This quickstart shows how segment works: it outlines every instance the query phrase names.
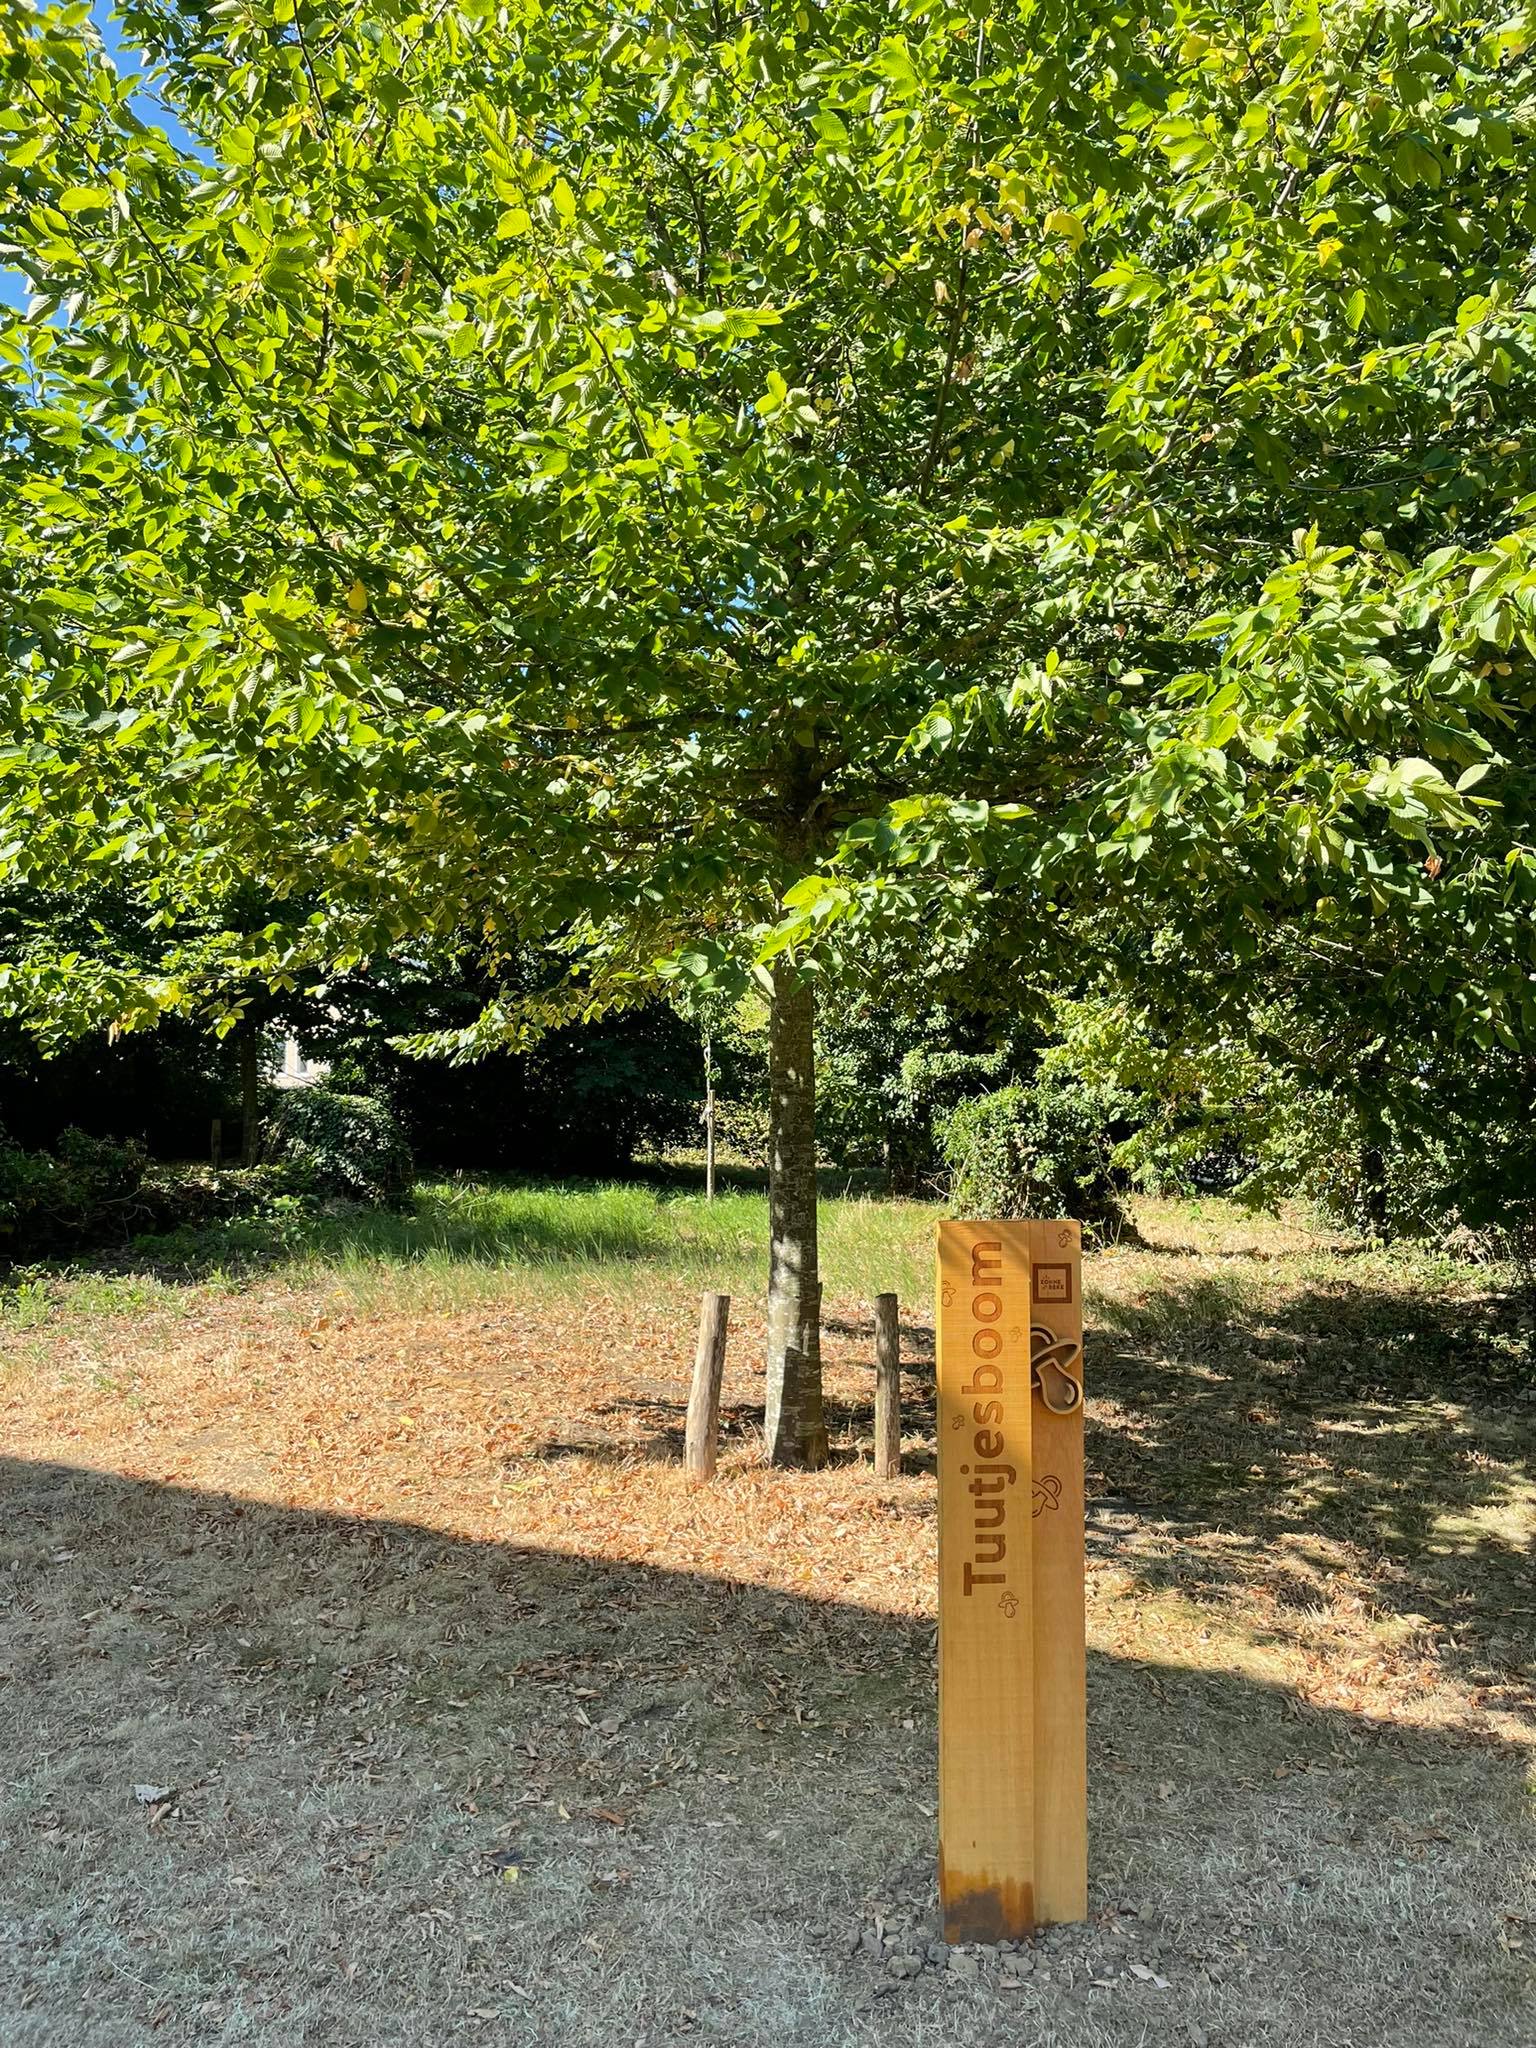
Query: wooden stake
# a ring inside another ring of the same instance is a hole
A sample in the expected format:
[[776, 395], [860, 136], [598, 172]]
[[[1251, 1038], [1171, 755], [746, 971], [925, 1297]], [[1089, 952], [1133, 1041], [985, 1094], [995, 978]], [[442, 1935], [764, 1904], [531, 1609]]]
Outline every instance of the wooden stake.
[[939, 1876], [946, 1941], [987, 1943], [1024, 1937], [1036, 1923], [1035, 1884], [1033, 1598], [1031, 1501], [1030, 1226], [1024, 1222], [942, 1223], [939, 1228], [937, 1342], [939, 1503]]
[[829, 1462], [830, 1450], [822, 1393], [820, 1344], [822, 1285], [819, 1279], [805, 1295], [805, 1319], [802, 1329], [802, 1342], [796, 1353], [795, 1372], [795, 1402], [799, 1423], [802, 1462], [807, 1470], [822, 1470]]
[[720, 1397], [725, 1357], [730, 1296], [720, 1293], [706, 1293], [702, 1296], [699, 1334], [686, 1422], [685, 1467], [691, 1479], [701, 1484], [715, 1474], [718, 1448]]
[[216, 1173], [220, 1171], [222, 1163], [222, 1118], [215, 1117], [211, 1120], [210, 1149], [212, 1170]]
[[900, 1348], [898, 1298], [895, 1293], [881, 1293], [875, 1300], [876, 1358], [874, 1468], [876, 1478], [887, 1479], [899, 1476], [901, 1452]]
[[1041, 1924], [1083, 1920], [1087, 1911], [1084, 1478], [1080, 1229], [1074, 1222], [1032, 1222], [1030, 1228], [1033, 1395], [1032, 1543], [1034, 1638], [1034, 1869], [1036, 1918]]

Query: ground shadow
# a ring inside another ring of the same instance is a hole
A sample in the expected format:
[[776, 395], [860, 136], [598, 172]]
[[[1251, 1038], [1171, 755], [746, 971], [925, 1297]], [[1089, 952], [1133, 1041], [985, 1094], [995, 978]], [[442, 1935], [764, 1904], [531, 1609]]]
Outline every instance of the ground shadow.
[[[515, 1458], [592, 1457], [623, 1465], [637, 1458], [674, 1465], [681, 1460], [685, 1446], [687, 1399], [656, 1395], [612, 1398], [591, 1410], [596, 1418], [614, 1417], [621, 1426], [608, 1431], [600, 1422], [543, 1441], [530, 1453], [518, 1452]], [[719, 1434], [722, 1445], [761, 1441], [765, 1407], [761, 1402], [723, 1403], [719, 1411]]]
[[1529, 1312], [1520, 1296], [1449, 1300], [1372, 1285], [1351, 1274], [1335, 1287], [1319, 1281], [1277, 1296], [1216, 1275], [1185, 1284], [1165, 1280], [1142, 1304], [1090, 1297], [1088, 1455], [1100, 1540], [1113, 1544], [1162, 1523], [1179, 1541], [1137, 1545], [1148, 1578], [1231, 1593], [1234, 1582], [1267, 1588], [1283, 1605], [1315, 1606], [1340, 1558], [1357, 1560], [1383, 1613], [1442, 1622], [1441, 1657], [1464, 1677], [1505, 1692], [1510, 1706], [1536, 1703], [1536, 1581], [1531, 1548], [1536, 1504]]
[[[1536, 1714], [1536, 1425], [1529, 1300], [1517, 1292], [1450, 1301], [1369, 1284], [1352, 1269], [1334, 1287], [1321, 1280], [1294, 1291], [1262, 1291], [1229, 1274], [1160, 1281], [1141, 1304], [1090, 1292], [1086, 1347], [1089, 1544], [1125, 1563], [1143, 1582], [1222, 1600], [1257, 1589], [1292, 1611], [1325, 1604], [1342, 1562], [1352, 1564], [1381, 1615], [1432, 1622], [1437, 1660], [1495, 1703]], [[932, 1325], [903, 1322], [904, 1469], [932, 1473], [936, 1416]], [[873, 1393], [863, 1400], [828, 1399], [833, 1439], [869, 1440]], [[873, 1319], [828, 1319], [827, 1330], [872, 1350]]]
[[1450, 1732], [1408, 1733], [1305, 1710], [1274, 1686], [1096, 1655], [1092, 1661], [1093, 1927], [1039, 1950], [1039, 1981], [1002, 1995], [953, 1973], [900, 1984], [885, 1967], [880, 1932], [931, 1909], [934, 1879], [933, 1630], [927, 1622], [688, 1573], [462, 1540], [413, 1525], [297, 1511], [65, 1466], [0, 1459], [0, 1593], [6, 1634], [0, 1722], [7, 1765], [0, 2033], [9, 2048], [104, 2048], [127, 2041], [341, 2048], [513, 2037], [541, 2048], [690, 2039], [808, 2048], [893, 2041], [1117, 2043], [1294, 2040], [1515, 2048], [1524, 1965], [1505, 1940], [1520, 1761]]

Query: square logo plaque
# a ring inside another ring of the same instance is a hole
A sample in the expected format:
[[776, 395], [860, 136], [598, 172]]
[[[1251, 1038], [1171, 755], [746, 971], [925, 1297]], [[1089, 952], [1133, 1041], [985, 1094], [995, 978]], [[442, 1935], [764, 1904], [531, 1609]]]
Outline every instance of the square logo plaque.
[[1037, 1263], [1033, 1268], [1033, 1301], [1039, 1304], [1069, 1305], [1073, 1300], [1072, 1265], [1065, 1263]]

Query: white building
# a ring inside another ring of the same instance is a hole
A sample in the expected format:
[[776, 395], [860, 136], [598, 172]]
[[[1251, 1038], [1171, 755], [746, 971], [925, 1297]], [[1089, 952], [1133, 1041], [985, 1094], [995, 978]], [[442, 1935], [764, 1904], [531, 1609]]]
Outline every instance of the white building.
[[270, 1077], [273, 1086], [282, 1089], [300, 1089], [315, 1085], [327, 1079], [331, 1068], [327, 1062], [310, 1059], [304, 1055], [296, 1038], [285, 1035], [282, 1044], [281, 1063]]

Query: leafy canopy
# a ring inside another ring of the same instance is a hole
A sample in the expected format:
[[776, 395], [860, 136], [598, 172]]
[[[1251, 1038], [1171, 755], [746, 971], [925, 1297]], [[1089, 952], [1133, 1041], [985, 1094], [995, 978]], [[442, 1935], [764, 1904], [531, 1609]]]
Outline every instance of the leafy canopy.
[[[542, 934], [570, 948], [574, 1003], [613, 1001], [661, 961], [701, 978], [782, 947], [831, 968], [857, 955], [866, 926], [926, 948], [997, 891], [1036, 932], [1054, 904], [1174, 902], [1233, 942], [1271, 905], [1336, 894], [1412, 932], [1454, 881], [1488, 943], [1469, 947], [1467, 1012], [1491, 1033], [1530, 1029], [1533, 521], [1529, 9], [1498, 24], [1463, 4], [1081, 5], [662, 4], [226, 0], [207, 10], [134, 0], [122, 16], [198, 149], [187, 153], [138, 118], [81, 5], [40, 12], [3, 0], [0, 241], [36, 296], [1, 335], [0, 498], [8, 604], [0, 861], [13, 881], [44, 888], [101, 863], [169, 919], [210, 917], [243, 884], [293, 908], [210, 952], [276, 979], [475, 929], [491, 958]], [[137, 991], [149, 1009], [195, 1004], [206, 979], [193, 947]], [[61, 1002], [57, 964], [10, 978], [16, 1004]], [[70, 1001], [89, 1009], [89, 963], [72, 962]], [[474, 1043], [516, 1026], [493, 1008]]]

